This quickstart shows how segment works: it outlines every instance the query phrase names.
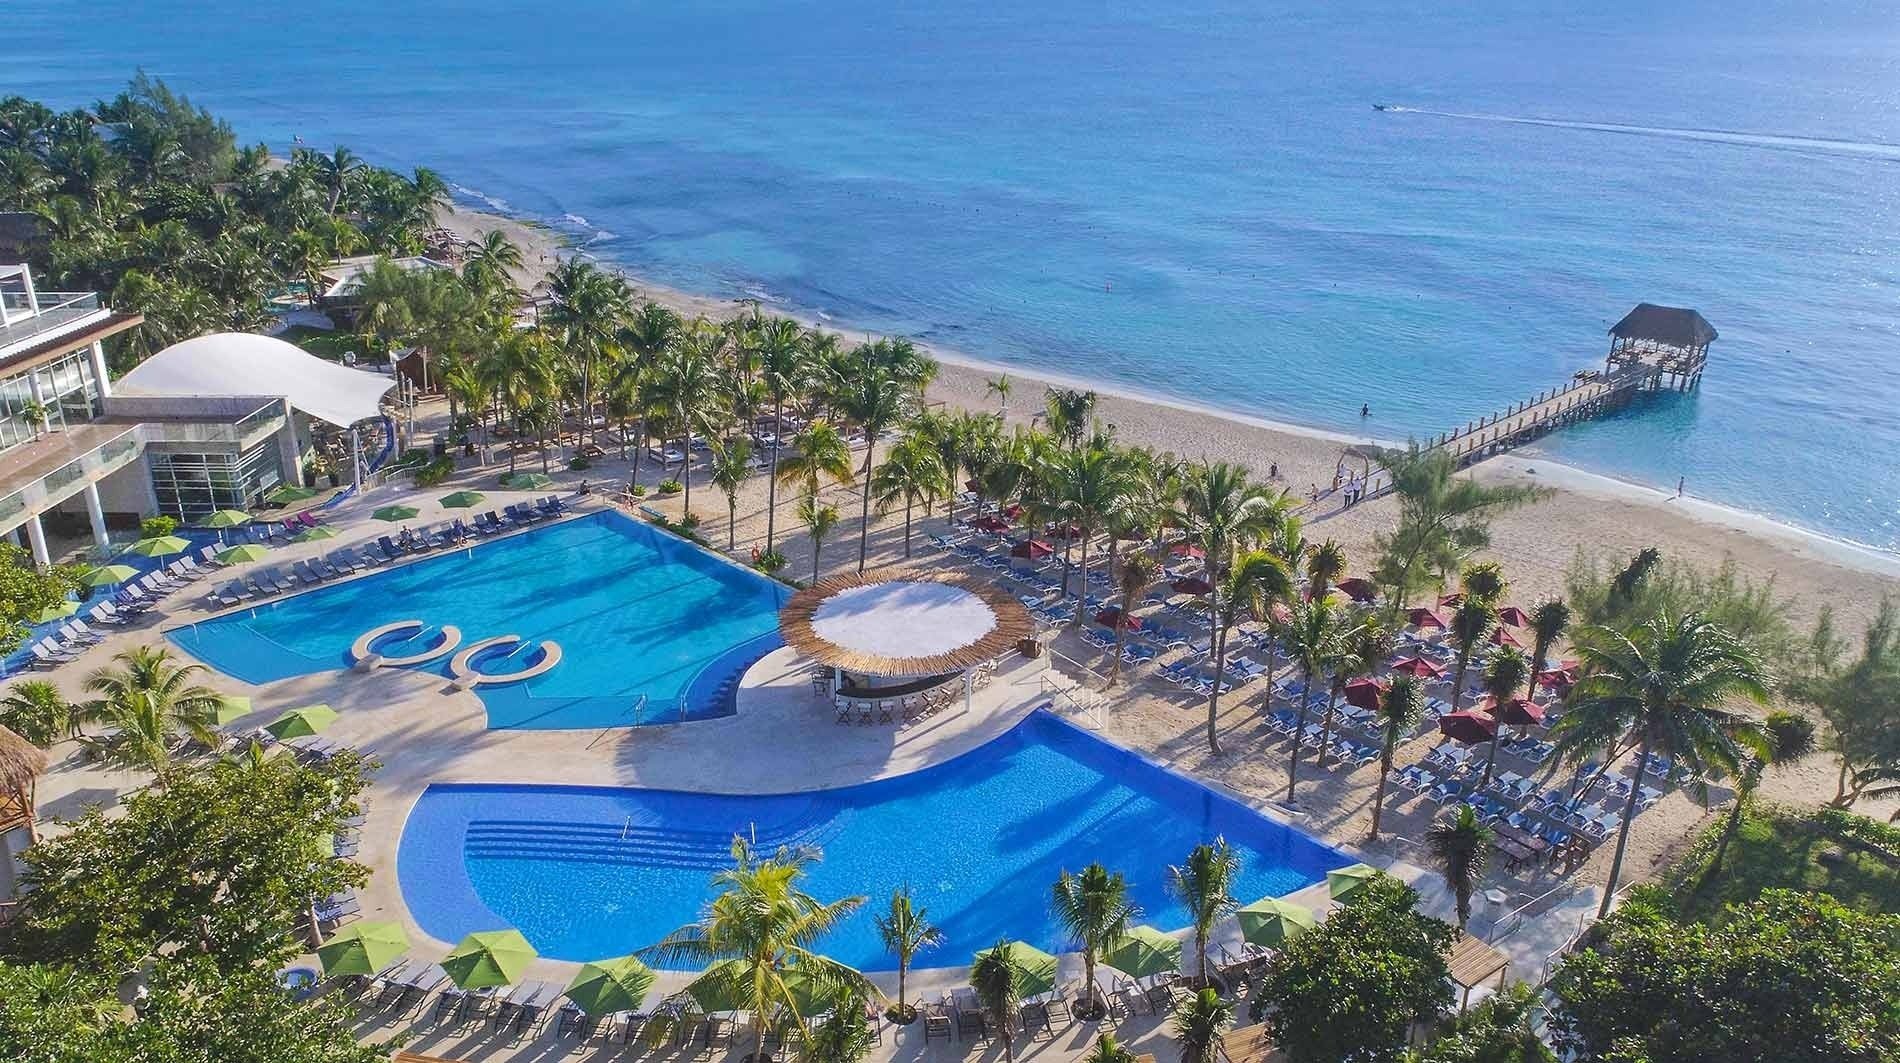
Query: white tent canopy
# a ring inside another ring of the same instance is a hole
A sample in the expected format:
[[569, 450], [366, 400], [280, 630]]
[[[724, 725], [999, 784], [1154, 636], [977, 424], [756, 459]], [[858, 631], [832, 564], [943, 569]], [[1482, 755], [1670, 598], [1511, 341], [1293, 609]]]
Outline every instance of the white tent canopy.
[[343, 428], [378, 415], [380, 398], [395, 385], [391, 377], [335, 365], [278, 338], [246, 333], [221, 333], [189, 339], [165, 348], [113, 383], [114, 394], [127, 396], [216, 397], [282, 396], [296, 410]]

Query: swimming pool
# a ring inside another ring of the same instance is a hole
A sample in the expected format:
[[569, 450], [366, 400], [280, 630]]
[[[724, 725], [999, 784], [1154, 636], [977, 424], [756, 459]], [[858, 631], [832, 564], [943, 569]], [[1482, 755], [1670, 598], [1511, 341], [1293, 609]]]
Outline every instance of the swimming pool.
[[431, 936], [452, 942], [473, 931], [515, 926], [546, 956], [579, 961], [624, 954], [652, 944], [699, 913], [713, 872], [728, 865], [732, 834], [752, 833], [761, 848], [807, 843], [822, 847], [825, 859], [811, 870], [808, 889], [823, 900], [863, 893], [868, 904], [819, 944], [824, 953], [866, 970], [894, 969], [870, 919], [897, 886], [908, 884], [947, 937], [918, 966], [959, 966], [1000, 937], [1020, 938], [1052, 950], [1069, 948], [1047, 907], [1057, 873], [1097, 860], [1126, 874], [1145, 921], [1170, 930], [1187, 924], [1187, 914], [1166, 892], [1166, 871], [1195, 845], [1221, 834], [1241, 852], [1244, 864], [1235, 893], [1244, 902], [1309, 886], [1352, 858], [1194, 781], [1172, 773], [1039, 710], [1005, 735], [963, 756], [914, 773], [836, 790], [769, 796], [724, 796], [638, 789], [476, 784], [434, 784], [419, 798], [403, 830], [397, 862], [400, 886], [412, 916]]
[[[777, 613], [790, 589], [616, 512], [604, 511], [245, 609], [216, 619], [165, 631], [170, 640], [220, 671], [256, 683], [348, 667], [351, 644], [373, 628], [410, 618], [424, 622], [422, 631], [378, 641], [373, 648], [387, 658], [412, 654], [439, 641], [444, 624], [459, 629], [463, 648], [500, 635], [519, 635], [524, 642], [477, 657], [478, 671], [499, 675], [530, 664], [544, 639], [560, 646], [561, 661], [545, 674], [507, 684], [477, 686], [491, 728], [532, 729], [591, 728], [668, 722], [731, 714], [733, 688], [745, 668], [777, 646]], [[417, 666], [448, 676], [450, 656]]]

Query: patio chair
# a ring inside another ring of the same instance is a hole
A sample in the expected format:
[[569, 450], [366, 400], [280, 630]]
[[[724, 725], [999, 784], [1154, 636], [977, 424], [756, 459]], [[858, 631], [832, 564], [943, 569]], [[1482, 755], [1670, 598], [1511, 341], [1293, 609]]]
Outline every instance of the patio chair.
[[49, 648], [45, 639], [29, 647], [33, 660], [29, 663], [32, 668], [49, 669], [65, 663], [69, 663], [78, 659], [77, 655]]
[[947, 1041], [953, 1037], [952, 1018], [947, 1008], [940, 1004], [927, 1004], [922, 1007], [926, 1044], [939, 1037]]

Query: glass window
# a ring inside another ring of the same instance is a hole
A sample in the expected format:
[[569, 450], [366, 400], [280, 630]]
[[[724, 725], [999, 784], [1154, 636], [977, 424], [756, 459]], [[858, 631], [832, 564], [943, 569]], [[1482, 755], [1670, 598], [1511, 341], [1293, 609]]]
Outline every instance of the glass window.
[[240, 454], [148, 453], [148, 460], [160, 511], [188, 521], [201, 518], [218, 509], [247, 509], [259, 496], [281, 480], [280, 453], [277, 438], [273, 436]]

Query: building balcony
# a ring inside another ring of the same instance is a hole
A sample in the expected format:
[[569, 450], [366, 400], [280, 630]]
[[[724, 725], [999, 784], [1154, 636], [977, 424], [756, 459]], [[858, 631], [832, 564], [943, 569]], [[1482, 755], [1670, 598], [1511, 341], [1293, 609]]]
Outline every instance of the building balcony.
[[94, 482], [136, 460], [143, 452], [138, 423], [103, 420], [81, 424], [46, 433], [37, 440], [12, 448], [0, 456], [0, 532], [11, 530], [32, 515], [44, 511], [78, 491], [85, 483]]
[[37, 293], [30, 302], [26, 293], [17, 291], [0, 291], [0, 321], [0, 358], [22, 345], [39, 342], [108, 318], [112, 315], [102, 304], [99, 293]]

